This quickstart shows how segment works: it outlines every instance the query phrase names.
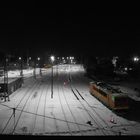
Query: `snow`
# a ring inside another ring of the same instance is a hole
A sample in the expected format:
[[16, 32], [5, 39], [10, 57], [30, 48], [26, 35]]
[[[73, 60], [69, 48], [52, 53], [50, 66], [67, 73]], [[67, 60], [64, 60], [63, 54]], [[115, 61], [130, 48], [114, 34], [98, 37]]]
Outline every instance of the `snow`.
[[121, 89], [121, 91], [125, 93], [131, 98], [136, 101], [140, 101], [140, 93], [139, 86], [140, 88], [140, 83], [136, 82], [132, 81], [134, 82], [132, 82], [119, 83], [119, 85], [117, 85], [113, 86], [116, 87], [120, 89]]
[[[33, 69], [23, 71], [24, 77], [24, 83], [22, 87], [10, 95], [10, 101], [4, 102], [0, 100], [0, 134], [10, 134], [49, 135], [99, 135], [136, 135], [140, 135], [140, 121], [135, 119], [135, 116], [132, 115], [132, 119], [128, 119], [127, 117], [117, 114], [109, 109], [100, 102], [89, 93], [89, 83], [91, 80], [84, 76], [84, 68], [80, 65], [57, 65], [53, 67], [54, 71], [53, 80], [53, 98], [51, 98], [51, 72], [51, 68], [47, 69], [42, 69], [42, 77], [39, 73], [39, 69], [37, 69], [37, 76], [33, 78]], [[19, 77], [19, 71], [9, 71], [8, 73], [9, 77]], [[15, 115], [15, 119], [13, 113], [13, 108], [16, 108]], [[77, 100], [76, 95], [78, 98]]]

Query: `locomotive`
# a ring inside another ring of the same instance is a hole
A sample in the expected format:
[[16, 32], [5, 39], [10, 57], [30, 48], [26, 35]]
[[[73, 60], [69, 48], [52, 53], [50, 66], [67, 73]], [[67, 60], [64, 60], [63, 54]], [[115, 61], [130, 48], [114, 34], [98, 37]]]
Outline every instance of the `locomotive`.
[[109, 85], [103, 82], [90, 82], [89, 90], [91, 95], [93, 95], [95, 97], [105, 105], [111, 109], [114, 110], [125, 110], [129, 109], [129, 99], [127, 95], [120, 90], [112, 87]]

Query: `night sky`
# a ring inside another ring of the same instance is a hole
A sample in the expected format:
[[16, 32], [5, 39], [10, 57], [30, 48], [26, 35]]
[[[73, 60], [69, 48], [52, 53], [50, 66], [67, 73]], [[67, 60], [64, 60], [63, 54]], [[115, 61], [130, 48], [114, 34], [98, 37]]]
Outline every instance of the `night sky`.
[[130, 16], [113, 14], [111, 15], [98, 14], [92, 9], [83, 9], [65, 8], [61, 9], [57, 8], [36, 9], [13, 9], [15, 8], [7, 9], [9, 8], [4, 9], [2, 8], [0, 12], [1, 13], [0, 22], [0, 44], [1, 52], [7, 52], [21, 54], [28, 52], [30, 56], [30, 54], [40, 55], [45, 52], [60, 55], [96, 55], [106, 56], [111, 55], [130, 55], [135, 53], [139, 54], [140, 52], [139, 45], [140, 47], [140, 24], [139, 20], [140, 16], [136, 16], [132, 15]]

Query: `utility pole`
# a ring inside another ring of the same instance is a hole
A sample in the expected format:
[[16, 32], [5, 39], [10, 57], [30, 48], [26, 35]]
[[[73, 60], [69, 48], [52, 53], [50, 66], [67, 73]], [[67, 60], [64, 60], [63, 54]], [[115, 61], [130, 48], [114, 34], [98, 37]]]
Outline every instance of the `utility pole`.
[[8, 88], [8, 74], [7, 67], [8, 59], [5, 55], [4, 62], [4, 98], [6, 102], [6, 97], [8, 97], [8, 101], [10, 101], [9, 97]]
[[51, 80], [52, 78], [51, 91], [51, 98], [53, 98], [53, 63], [55, 59], [54, 56], [49, 57], [51, 58], [52, 66], [52, 77]]
[[15, 114], [16, 108], [13, 108], [13, 110], [14, 122], [13, 134], [14, 134], [15, 124]]
[[23, 78], [23, 66], [22, 59], [23, 58], [19, 57], [20, 65], [20, 75], [22, 79], [23, 84], [24, 83]]
[[53, 98], [53, 61], [52, 63], [52, 82], [51, 86], [52, 84], [51, 88], [52, 94], [51, 93], [51, 98]]
[[38, 62], [39, 70], [40, 76], [42, 76], [41, 66], [40, 61], [40, 57], [37, 58]]
[[34, 69], [33, 73], [35, 80], [36, 78], [36, 60], [35, 58], [34, 65]]

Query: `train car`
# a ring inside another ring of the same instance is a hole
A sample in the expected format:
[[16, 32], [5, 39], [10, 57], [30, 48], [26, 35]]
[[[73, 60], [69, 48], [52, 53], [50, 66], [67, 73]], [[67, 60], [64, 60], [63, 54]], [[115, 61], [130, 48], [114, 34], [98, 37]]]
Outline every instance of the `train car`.
[[95, 97], [108, 107], [113, 110], [127, 110], [129, 107], [129, 99], [127, 95], [119, 90], [114, 88], [103, 82], [90, 82], [90, 87], [89, 87], [91, 95], [95, 96]]
[[11, 94], [19, 88], [21, 87], [23, 83], [23, 80], [20, 76], [20, 78], [10, 78], [8, 79], [8, 83], [6, 83], [4, 84], [3, 78], [0, 82], [0, 97], [2, 94], [3, 96], [5, 91], [10, 95]]

